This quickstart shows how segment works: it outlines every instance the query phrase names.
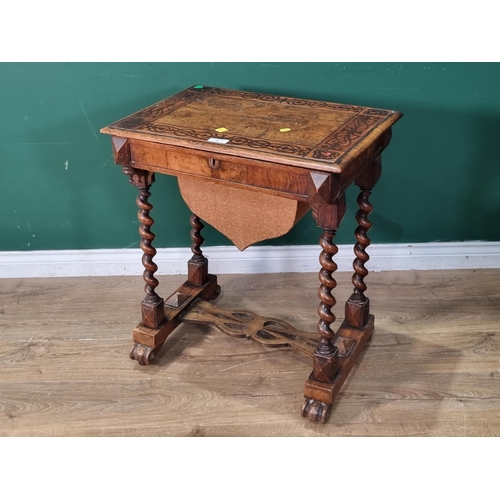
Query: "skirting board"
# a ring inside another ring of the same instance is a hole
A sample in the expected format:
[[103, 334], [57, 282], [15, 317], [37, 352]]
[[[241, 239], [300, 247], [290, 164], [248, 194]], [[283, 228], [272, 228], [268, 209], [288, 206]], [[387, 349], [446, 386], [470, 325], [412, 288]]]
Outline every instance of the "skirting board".
[[[140, 275], [143, 271], [140, 249], [101, 249], [97, 250], [68, 250], [0, 252], [0, 278], [47, 277], [104, 276]], [[500, 242], [451, 242], [446, 243], [388, 244], [372, 244], [368, 249], [370, 259], [366, 266], [370, 272], [393, 270], [422, 270], [500, 268]], [[231, 246], [203, 247], [204, 254], [208, 257], [210, 272], [214, 274], [241, 274], [300, 272], [317, 272], [320, 268], [318, 261], [320, 247], [315, 245], [291, 246], [253, 246], [242, 252]], [[188, 273], [186, 261], [191, 257], [190, 248], [160, 248], [154, 260], [159, 268], [157, 275], [180, 275]], [[334, 259], [338, 266], [338, 271], [352, 271], [353, 249], [351, 245], [339, 245], [339, 251]]]

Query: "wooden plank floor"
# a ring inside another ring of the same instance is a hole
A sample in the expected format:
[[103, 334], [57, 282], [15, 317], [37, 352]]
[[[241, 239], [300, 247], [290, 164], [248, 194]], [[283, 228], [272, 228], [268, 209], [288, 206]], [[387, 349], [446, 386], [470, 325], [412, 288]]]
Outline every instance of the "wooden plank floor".
[[[139, 318], [139, 303], [143, 296], [141, 277], [0, 279], [0, 436], [500, 436], [500, 269], [490, 270], [383, 272], [370, 274], [366, 281], [376, 320], [376, 334], [342, 390], [327, 425], [314, 424], [300, 417], [304, 383], [311, 370], [310, 360], [286, 348], [266, 348], [251, 341], [231, 338], [206, 326], [182, 325], [167, 341], [155, 365], [142, 367], [128, 358], [132, 330]], [[217, 302], [220, 307], [246, 309], [262, 315], [279, 317], [304, 330], [315, 330], [318, 282], [316, 274], [277, 274], [273, 275], [228, 275], [218, 277], [224, 290]], [[351, 290], [350, 273], [336, 273], [338, 306], [334, 307], [340, 325], [344, 302]], [[185, 280], [183, 276], [160, 276], [159, 294], [166, 296]]]

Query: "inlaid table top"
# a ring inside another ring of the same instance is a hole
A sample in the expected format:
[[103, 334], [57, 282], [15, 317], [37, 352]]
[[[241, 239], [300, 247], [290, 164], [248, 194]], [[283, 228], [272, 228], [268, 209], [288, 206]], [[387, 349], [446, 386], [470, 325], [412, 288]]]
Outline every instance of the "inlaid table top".
[[276, 163], [328, 172], [341, 173], [354, 157], [361, 155], [401, 117], [402, 113], [396, 111], [344, 104], [225, 89], [196, 85], [133, 114], [101, 130], [101, 132], [118, 137], [140, 140], [257, 160], [270, 161]]

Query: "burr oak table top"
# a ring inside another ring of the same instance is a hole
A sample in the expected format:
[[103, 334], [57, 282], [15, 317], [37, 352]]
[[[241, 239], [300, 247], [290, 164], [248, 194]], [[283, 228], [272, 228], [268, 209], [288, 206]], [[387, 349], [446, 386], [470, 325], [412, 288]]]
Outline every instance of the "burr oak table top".
[[253, 160], [258, 160], [332, 173], [341, 173], [356, 160], [362, 161], [372, 153], [369, 149], [403, 115], [396, 111], [329, 102], [287, 97], [196, 85], [133, 114], [101, 130], [101, 132], [117, 137], [192, 149], [207, 153], [215, 153]]

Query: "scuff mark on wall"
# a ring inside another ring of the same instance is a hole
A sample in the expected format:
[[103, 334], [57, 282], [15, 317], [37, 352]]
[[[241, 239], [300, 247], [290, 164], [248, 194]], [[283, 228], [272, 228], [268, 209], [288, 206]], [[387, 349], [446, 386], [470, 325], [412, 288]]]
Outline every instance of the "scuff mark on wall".
[[78, 99], [81, 109], [85, 117], [92, 132], [94, 136], [97, 141], [99, 140], [97, 135], [93, 127], [85, 109], [80, 99]]

